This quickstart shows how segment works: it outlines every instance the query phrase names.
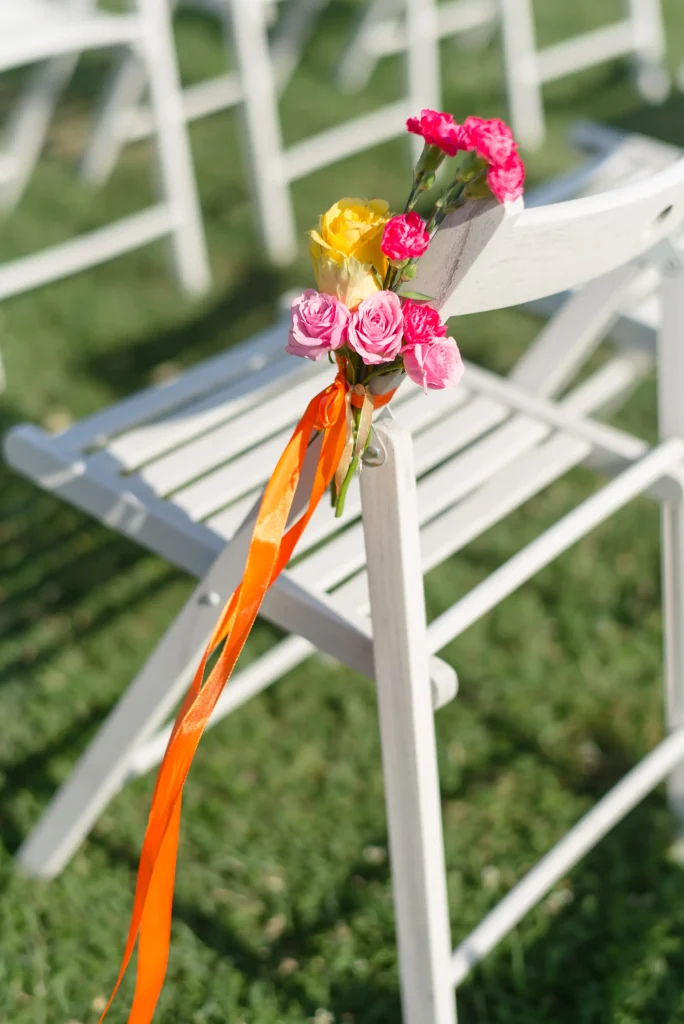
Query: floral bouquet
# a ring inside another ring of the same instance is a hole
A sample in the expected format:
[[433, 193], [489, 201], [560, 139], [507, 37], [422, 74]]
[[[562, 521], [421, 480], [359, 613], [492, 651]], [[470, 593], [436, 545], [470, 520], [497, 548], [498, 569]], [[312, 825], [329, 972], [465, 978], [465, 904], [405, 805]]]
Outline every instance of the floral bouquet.
[[[307, 289], [293, 301], [287, 352], [310, 359], [334, 358], [349, 390], [348, 441], [330, 489], [337, 516], [342, 514], [346, 492], [369, 438], [373, 409], [389, 399], [405, 374], [426, 390], [456, 386], [463, 373], [463, 363], [457, 346], [428, 296], [410, 289], [419, 258], [427, 251], [432, 236], [447, 215], [468, 201], [493, 197], [503, 203], [517, 199], [523, 192], [524, 169], [510, 128], [501, 121], [469, 116], [461, 126], [449, 114], [423, 109], [421, 117], [408, 119], [407, 130], [424, 138], [423, 151], [415, 167], [412, 186], [403, 213], [392, 217], [386, 201], [343, 198], [332, 206], [309, 233], [311, 254], [318, 290]], [[446, 157], [456, 157], [453, 179], [435, 204], [427, 222], [413, 209], [422, 195], [435, 187], [436, 173]]]
[[[390, 217], [387, 202], [341, 199], [321, 218], [318, 229], [309, 233], [318, 290], [308, 289], [294, 300], [287, 351], [313, 360], [327, 356], [338, 365], [336, 380], [310, 400], [267, 484], [256, 516], [242, 579], [222, 611], [175, 722], [158, 774], [142, 850], [132, 915], [121, 968], [114, 990], [100, 1021], [105, 1017], [137, 945], [138, 968], [129, 1024], [150, 1024], [163, 983], [169, 950], [174, 879], [183, 789], [198, 743], [249, 634], [266, 593], [284, 569], [324, 493], [330, 487], [337, 514], [341, 514], [347, 489], [369, 439], [374, 408], [388, 403], [405, 374], [427, 391], [453, 386], [460, 380], [464, 369], [457, 346], [428, 297], [410, 289], [418, 262], [444, 218], [464, 203], [493, 197], [504, 203], [521, 196], [524, 173], [510, 129], [500, 121], [470, 117], [459, 126], [449, 114], [427, 110], [407, 122], [408, 131], [422, 136], [425, 143], [403, 214]], [[447, 157], [455, 158], [453, 176], [426, 222], [414, 209], [421, 195], [434, 188], [436, 172]], [[288, 525], [305, 461], [313, 458], [315, 466], [303, 513]], [[317, 449], [311, 449], [314, 435], [321, 440]]]

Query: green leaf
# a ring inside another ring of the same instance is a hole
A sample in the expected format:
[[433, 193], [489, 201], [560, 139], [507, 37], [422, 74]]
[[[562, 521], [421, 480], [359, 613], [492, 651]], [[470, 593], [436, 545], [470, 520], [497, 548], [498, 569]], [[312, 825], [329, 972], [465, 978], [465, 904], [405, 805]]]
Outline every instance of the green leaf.
[[434, 297], [417, 291], [407, 290], [402, 290], [400, 294], [402, 298], [407, 298], [419, 301], [426, 301], [424, 302], [434, 301]]

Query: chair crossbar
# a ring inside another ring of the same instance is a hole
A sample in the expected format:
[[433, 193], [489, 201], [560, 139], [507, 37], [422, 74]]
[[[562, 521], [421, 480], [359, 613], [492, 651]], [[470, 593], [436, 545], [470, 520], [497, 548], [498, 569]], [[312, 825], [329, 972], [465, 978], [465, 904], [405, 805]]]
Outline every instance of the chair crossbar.
[[454, 951], [451, 966], [451, 983], [457, 988], [481, 959], [496, 946], [537, 903], [614, 827], [684, 760], [684, 729], [678, 729], [662, 741], [608, 792], [509, 892]]
[[284, 181], [291, 182], [355, 154], [395, 138], [402, 133], [406, 120], [413, 112], [411, 102], [403, 100], [344, 122], [335, 127], [321, 132], [289, 147], [283, 152], [279, 167]]
[[[457, 0], [453, 2], [440, 4], [437, 9], [437, 34], [440, 39], [460, 33], [464, 33], [495, 21], [498, 12], [496, 4], [490, 0]], [[373, 33], [362, 39], [361, 44], [366, 52], [377, 58], [394, 55], [407, 49], [407, 33], [404, 25], [397, 18], [388, 18], [373, 25]]]
[[112, 16], [101, 13], [95, 13], [79, 17], [65, 15], [51, 19], [48, 12], [48, 31], [40, 32], [43, 26], [39, 21], [31, 33], [24, 31], [18, 34], [6, 29], [0, 16], [0, 72], [34, 62], [89, 50], [131, 43], [140, 38], [140, 16], [133, 14]]
[[457, 603], [432, 622], [428, 628], [429, 651], [436, 653], [538, 572], [607, 518], [644, 491], [670, 470], [681, 464], [684, 453], [684, 442], [678, 439], [671, 439], [657, 446], [632, 466], [587, 499], [510, 559]]
[[536, 68], [536, 81], [546, 83], [587, 68], [603, 61], [608, 61], [634, 51], [634, 27], [628, 19], [577, 36], [550, 46], [539, 51], [532, 68]]
[[174, 227], [172, 213], [167, 203], [159, 203], [145, 211], [136, 213], [104, 227], [41, 251], [5, 264], [0, 268], [0, 301], [17, 294], [31, 290], [49, 282], [72, 275], [97, 264], [105, 262], [119, 255], [157, 240], [170, 234]]

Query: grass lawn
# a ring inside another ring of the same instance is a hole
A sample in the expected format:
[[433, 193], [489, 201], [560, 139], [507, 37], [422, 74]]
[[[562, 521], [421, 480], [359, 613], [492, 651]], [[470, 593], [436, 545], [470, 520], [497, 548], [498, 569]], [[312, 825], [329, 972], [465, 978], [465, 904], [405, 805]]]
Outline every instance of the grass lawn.
[[[186, 790], [171, 960], [157, 1019], [165, 1024], [303, 1024], [397, 1024], [400, 1020], [391, 895], [374, 695], [366, 680], [314, 659], [210, 733], [202, 744]], [[0, 1021], [9, 1024], [92, 1024], [118, 969], [153, 776], [132, 783], [114, 800], [63, 876], [46, 885], [17, 873], [12, 854], [190, 590], [191, 580], [0, 468]], [[576, 819], [662, 736], [658, 516], [646, 501], [632, 504], [447, 649], [461, 679], [461, 696], [437, 717], [453, 933], [456, 942]], [[0, 306], [0, 340], [10, 385], [0, 400], [0, 427], [27, 419], [57, 427], [145, 386], [166, 363], [187, 365], [223, 349], [272, 320], [278, 295], [311, 277], [304, 250], [297, 266], [277, 273], [266, 266], [255, 234], [237, 120], [228, 112], [191, 128], [215, 279], [213, 294], [198, 308], [177, 296], [160, 248], [152, 248]], [[662, 1024], [684, 1020], [684, 872], [666, 858], [673, 825], [659, 790], [606, 839], [504, 942], [459, 993], [460, 1024]], [[18, 254], [132, 208], [148, 195], [147, 146], [131, 147], [104, 191], [92, 195], [77, 182], [73, 169], [107, 62], [100, 56], [83, 63], [52, 132], [48, 151], [21, 207], [2, 227], [0, 258]], [[624, 65], [616, 63], [548, 87], [549, 145], [528, 161], [533, 182], [576, 159], [564, 143], [568, 126], [581, 115], [684, 142], [684, 97], [648, 110], [633, 93]], [[386, 61], [365, 96], [344, 101], [330, 84], [329, 66], [339, 52], [353, 12], [352, 0], [337, 0], [284, 99], [287, 139], [392, 96], [398, 68]], [[428, 604], [434, 614], [592, 489], [593, 478], [578, 470], [429, 577]], [[294, 188], [300, 231], [340, 194], [381, 194], [398, 203], [409, 182], [404, 145], [397, 141], [311, 177]], [[500, 50], [475, 52], [444, 46], [446, 106], [457, 114], [503, 114]], [[520, 312], [464, 318], [455, 331], [466, 355], [504, 371], [532, 338], [536, 323]], [[212, 23], [184, 14], [177, 26], [183, 73], [189, 80], [222, 67], [221, 47]], [[548, 40], [611, 17], [618, 1], [540, 1], [540, 35]], [[621, 424], [654, 436], [654, 387], [646, 382], [620, 415]], [[684, 9], [681, 0], [664, 0], [673, 67], [684, 55]], [[112, 1024], [125, 1022], [130, 981], [111, 1014]], [[263, 649], [273, 631], [259, 624], [247, 654]], [[9, 81], [0, 97], [5, 107], [16, 83]]]

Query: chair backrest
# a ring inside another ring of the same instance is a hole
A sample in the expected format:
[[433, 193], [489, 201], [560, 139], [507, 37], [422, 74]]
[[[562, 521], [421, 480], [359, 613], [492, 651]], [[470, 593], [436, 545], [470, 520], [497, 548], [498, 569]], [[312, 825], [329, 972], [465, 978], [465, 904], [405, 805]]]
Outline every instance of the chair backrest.
[[444, 317], [512, 306], [559, 293], [602, 275], [639, 257], [684, 222], [684, 159], [649, 179], [594, 196], [525, 210], [523, 201], [503, 206], [493, 201], [471, 201], [448, 217], [435, 236], [427, 253], [420, 261], [414, 288], [433, 296]]

